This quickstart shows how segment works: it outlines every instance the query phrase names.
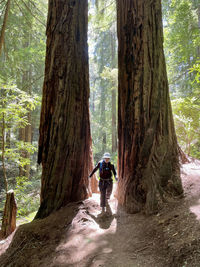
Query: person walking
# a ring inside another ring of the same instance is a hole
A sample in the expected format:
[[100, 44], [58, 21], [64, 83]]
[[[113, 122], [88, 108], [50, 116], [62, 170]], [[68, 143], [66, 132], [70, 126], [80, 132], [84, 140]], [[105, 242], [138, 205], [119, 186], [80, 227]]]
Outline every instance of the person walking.
[[91, 178], [94, 173], [99, 169], [100, 180], [99, 180], [100, 200], [100, 205], [102, 208], [102, 213], [104, 213], [107, 202], [109, 200], [112, 193], [113, 185], [112, 174], [114, 174], [115, 180], [118, 181], [118, 180], [115, 168], [113, 164], [111, 164], [110, 159], [110, 153], [105, 152], [103, 156], [101, 161], [99, 162], [98, 163], [91, 173], [90, 172], [89, 178]]

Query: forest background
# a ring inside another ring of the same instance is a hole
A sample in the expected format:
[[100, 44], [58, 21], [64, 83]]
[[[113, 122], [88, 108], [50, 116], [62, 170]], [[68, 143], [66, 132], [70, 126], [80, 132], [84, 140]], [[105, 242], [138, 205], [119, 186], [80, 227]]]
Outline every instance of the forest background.
[[[37, 149], [39, 134], [40, 111], [44, 73], [44, 66], [46, 43], [46, 36], [45, 36], [48, 1], [44, 0], [2, 0], [0, 4], [0, 25], [1, 29], [0, 48], [0, 146], [1, 159], [0, 164], [0, 217], [2, 213], [7, 189], [14, 189], [18, 207], [18, 224], [31, 220], [34, 216], [39, 206], [41, 167], [37, 165]], [[164, 43], [171, 99], [177, 136], [180, 148], [189, 156], [200, 159], [200, 49], [200, 5], [199, 0], [162, 0], [163, 12]], [[90, 80], [90, 109], [93, 152], [95, 164], [99, 161], [104, 152], [111, 152], [112, 160], [117, 166], [117, 81], [118, 77], [117, 60], [116, 4], [114, 0], [105, 1], [101, 0], [96, 1], [90, 0], [89, 7], [88, 42], [89, 46]], [[5, 28], [4, 39], [2, 37]]]

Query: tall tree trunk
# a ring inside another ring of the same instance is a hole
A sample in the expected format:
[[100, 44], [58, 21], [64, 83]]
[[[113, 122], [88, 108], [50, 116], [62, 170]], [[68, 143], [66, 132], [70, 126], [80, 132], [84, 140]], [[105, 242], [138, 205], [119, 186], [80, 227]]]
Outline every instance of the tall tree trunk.
[[[113, 83], [112, 96], [112, 152], [116, 152], [117, 150], [117, 123], [116, 116], [117, 112], [116, 103], [116, 89], [114, 84]], [[111, 49], [112, 57], [111, 56], [112, 63], [111, 61], [112, 68], [116, 68], [116, 42], [114, 34], [111, 31]]]
[[8, 0], [6, 4], [6, 8], [4, 16], [3, 23], [0, 34], [0, 56], [1, 54], [1, 53], [4, 41], [5, 32], [8, 18], [8, 16], [10, 8], [10, 4], [11, 0]]
[[178, 155], [178, 149], [171, 108], [163, 47], [163, 30], [162, 25], [161, 2], [160, 0], [147, 1], [143, 0], [117, 0], [117, 14], [119, 49], [118, 51], [119, 81], [118, 115], [119, 159], [119, 176], [120, 180], [119, 184], [118, 195], [119, 202], [125, 207], [127, 211], [132, 213], [140, 211], [144, 209], [147, 213], [155, 212], [169, 196], [178, 195], [182, 193]]
[[101, 80], [100, 87], [101, 85], [101, 93], [100, 106], [100, 110], [101, 114], [100, 119], [102, 129], [100, 133], [101, 137], [100, 136], [100, 140], [102, 140], [102, 149], [101, 154], [105, 153], [107, 145], [106, 133], [105, 129], [106, 121], [105, 109], [106, 101], [106, 93], [104, 81]]
[[40, 127], [38, 163], [42, 163], [42, 168], [41, 205], [35, 218], [42, 218], [70, 202], [82, 200], [88, 197], [88, 180], [90, 161], [89, 152], [91, 135], [90, 135], [89, 112], [89, 79], [88, 56], [87, 33], [88, 13], [88, 5], [87, 0], [49, 0], [49, 6], [47, 26], [47, 46], [45, 72]]

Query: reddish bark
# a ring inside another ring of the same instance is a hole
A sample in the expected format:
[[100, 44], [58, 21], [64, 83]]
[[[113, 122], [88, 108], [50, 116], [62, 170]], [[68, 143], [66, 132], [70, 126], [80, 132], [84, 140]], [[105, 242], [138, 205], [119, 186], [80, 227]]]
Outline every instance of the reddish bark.
[[76, 1], [68, 0], [50, 0], [47, 25], [47, 45], [45, 75], [41, 115], [40, 132], [38, 162], [43, 165], [41, 196], [41, 204], [38, 212], [35, 218], [42, 218], [70, 202], [82, 200], [88, 197], [89, 192], [88, 187], [88, 182], [89, 168], [91, 163], [90, 150], [90, 141], [91, 137], [90, 133], [89, 114], [89, 79], [87, 33], [88, 13], [87, 0], [80, 0]]
[[6, 194], [6, 202], [5, 204], [3, 218], [2, 223], [1, 236], [4, 238], [8, 237], [16, 228], [16, 220], [17, 206], [15, 201], [14, 192], [15, 191], [11, 190]]
[[148, 1], [142, 0], [118, 0], [117, 13], [119, 47], [118, 48], [119, 78], [118, 118], [119, 158], [119, 176], [120, 180], [119, 184], [118, 197], [120, 203], [130, 212], [137, 212], [144, 209], [148, 213], [155, 212], [169, 196], [182, 194], [178, 156], [178, 149], [171, 109], [165, 61], [163, 49], [163, 36], [161, 6], [161, 0]]

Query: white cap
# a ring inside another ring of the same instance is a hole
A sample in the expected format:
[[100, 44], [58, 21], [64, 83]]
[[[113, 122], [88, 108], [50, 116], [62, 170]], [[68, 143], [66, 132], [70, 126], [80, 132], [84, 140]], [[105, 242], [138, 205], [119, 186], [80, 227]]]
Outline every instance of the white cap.
[[109, 158], [110, 160], [111, 156], [110, 158], [110, 153], [106, 152], [106, 154], [105, 152], [103, 156], [104, 160], [105, 158]]

